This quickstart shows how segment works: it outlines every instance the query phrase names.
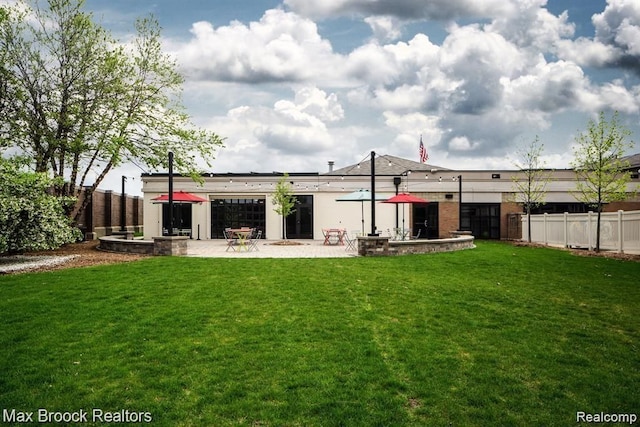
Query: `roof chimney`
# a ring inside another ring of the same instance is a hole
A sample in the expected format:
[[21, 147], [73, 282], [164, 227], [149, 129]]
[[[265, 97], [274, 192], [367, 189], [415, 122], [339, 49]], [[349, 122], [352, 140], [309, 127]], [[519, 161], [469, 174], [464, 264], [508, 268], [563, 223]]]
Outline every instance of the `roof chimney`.
[[334, 167], [334, 163], [336, 162], [333, 161], [328, 161], [329, 173], [333, 172]]

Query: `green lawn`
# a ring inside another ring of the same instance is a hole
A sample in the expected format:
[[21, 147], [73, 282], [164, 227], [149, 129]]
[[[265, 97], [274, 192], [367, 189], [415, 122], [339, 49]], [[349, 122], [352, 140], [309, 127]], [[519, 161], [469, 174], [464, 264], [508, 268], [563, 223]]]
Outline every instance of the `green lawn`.
[[477, 249], [455, 253], [379, 258], [305, 259], [205, 259], [157, 257], [122, 265], [0, 277], [0, 410], [32, 411], [87, 411], [91, 422], [92, 410], [149, 412], [156, 426], [474, 426], [534, 426], [576, 425], [576, 413], [640, 413], [640, 263], [577, 256], [553, 249], [518, 247], [496, 242], [479, 242]]

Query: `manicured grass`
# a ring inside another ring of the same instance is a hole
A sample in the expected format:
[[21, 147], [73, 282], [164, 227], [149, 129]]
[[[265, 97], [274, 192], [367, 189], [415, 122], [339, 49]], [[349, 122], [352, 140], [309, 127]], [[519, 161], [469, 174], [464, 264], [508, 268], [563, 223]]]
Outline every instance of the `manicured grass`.
[[0, 277], [0, 409], [68, 411], [90, 410], [150, 412], [157, 426], [268, 426], [487, 426], [576, 425], [576, 412], [640, 413], [640, 263], [580, 257], [552, 249], [514, 247], [504, 243], [480, 242], [475, 250], [454, 253], [382, 258], [310, 259], [221, 259], [153, 258], [124, 265]]

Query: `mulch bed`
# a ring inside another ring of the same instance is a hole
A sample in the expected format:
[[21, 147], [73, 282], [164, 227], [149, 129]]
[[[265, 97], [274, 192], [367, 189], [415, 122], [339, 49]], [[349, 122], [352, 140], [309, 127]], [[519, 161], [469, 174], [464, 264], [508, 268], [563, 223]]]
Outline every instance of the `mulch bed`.
[[66, 245], [58, 249], [50, 251], [40, 251], [25, 253], [26, 256], [60, 256], [75, 255], [74, 258], [57, 265], [47, 265], [30, 269], [6, 273], [7, 274], [17, 274], [26, 272], [41, 271], [49, 271], [98, 265], [105, 265], [135, 261], [149, 256], [149, 255], [117, 253], [100, 251], [97, 247], [100, 241], [96, 240], [89, 241]]

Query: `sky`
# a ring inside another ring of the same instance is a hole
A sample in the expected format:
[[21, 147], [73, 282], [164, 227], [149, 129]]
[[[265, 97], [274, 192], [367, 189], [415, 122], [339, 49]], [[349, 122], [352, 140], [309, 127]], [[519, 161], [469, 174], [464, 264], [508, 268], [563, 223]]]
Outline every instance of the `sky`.
[[[94, 18], [123, 41], [132, 32], [135, 19], [152, 13], [162, 25], [164, 51], [174, 57], [185, 80], [183, 102], [195, 125], [211, 130], [225, 138], [225, 147], [218, 151], [211, 172], [327, 172], [327, 161], [334, 161], [336, 169], [362, 161], [373, 151], [418, 161], [418, 144], [421, 137], [429, 153], [429, 164], [452, 169], [514, 169], [518, 150], [538, 137], [544, 145], [543, 159], [549, 168], [570, 168], [575, 138], [599, 112], [619, 111], [621, 122], [633, 132], [632, 141], [640, 136], [640, 1], [634, 0], [253, 0], [216, 1], [204, 0], [86, 0], [85, 8], [94, 13]], [[120, 190], [121, 175], [136, 176], [128, 182], [128, 193], [140, 193], [140, 168], [129, 164], [111, 173], [101, 188]]]

